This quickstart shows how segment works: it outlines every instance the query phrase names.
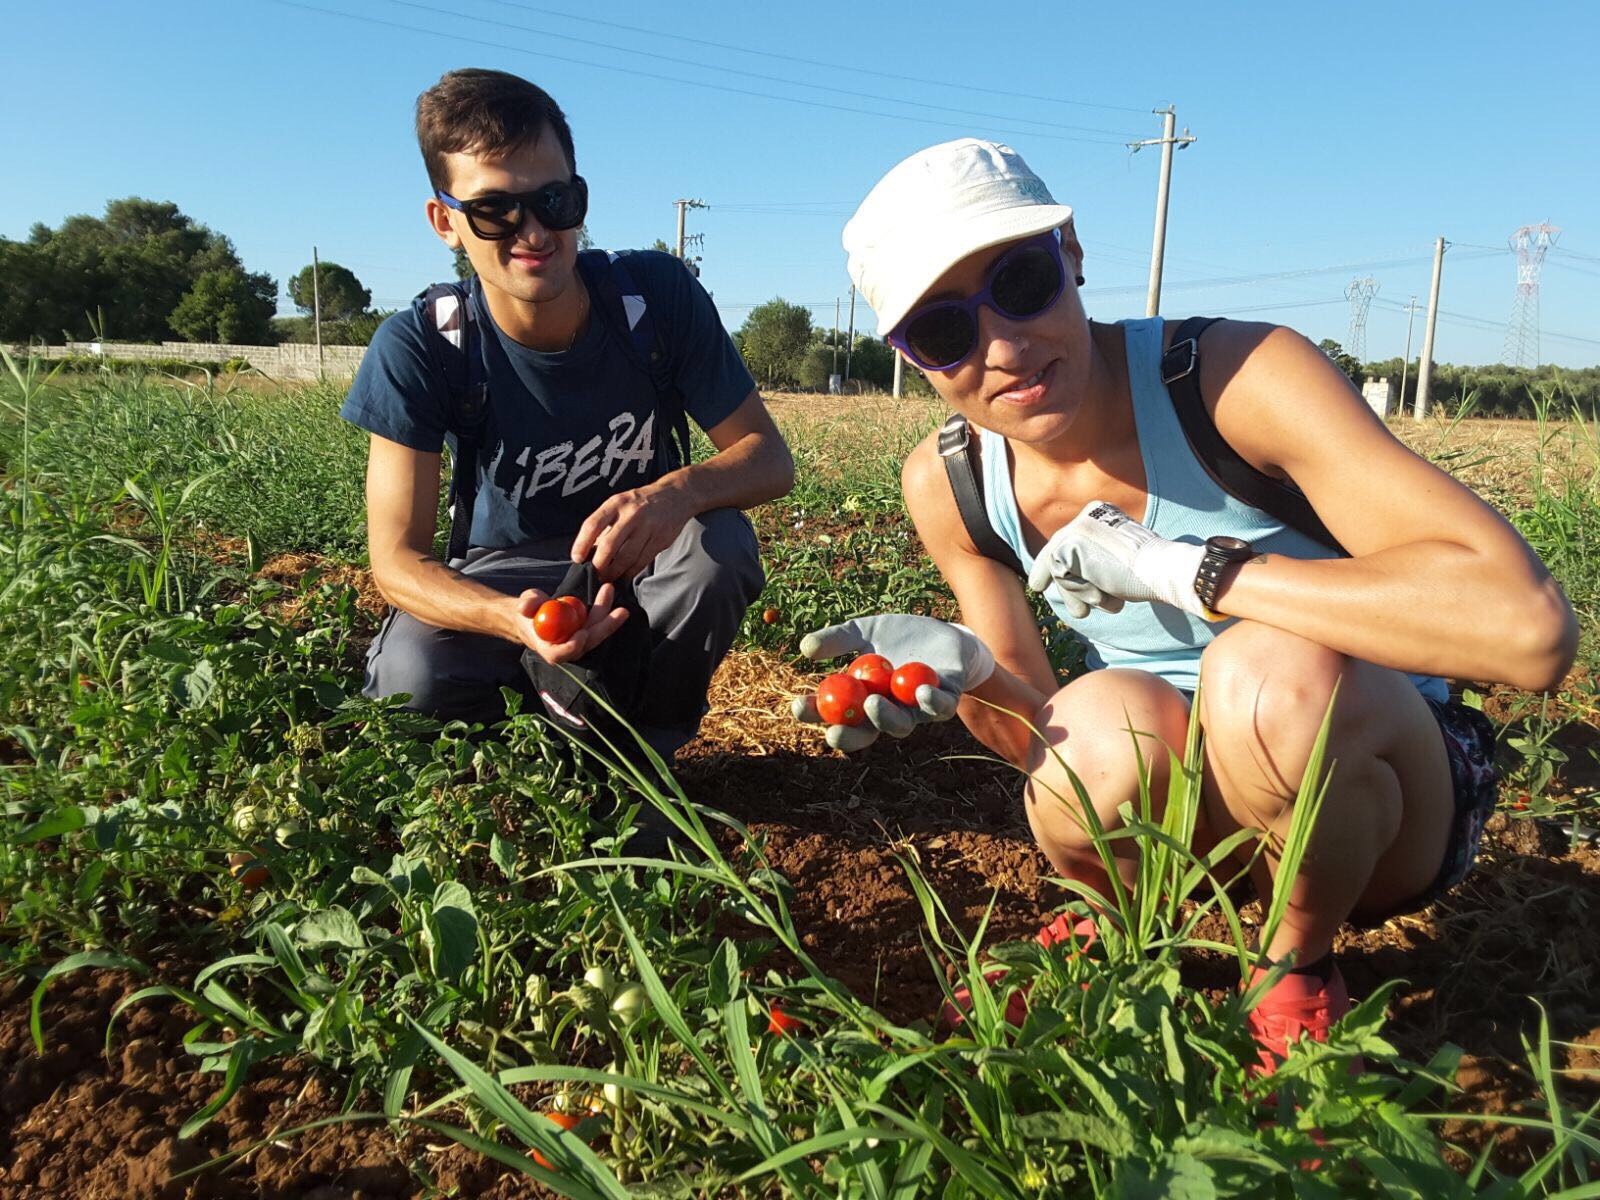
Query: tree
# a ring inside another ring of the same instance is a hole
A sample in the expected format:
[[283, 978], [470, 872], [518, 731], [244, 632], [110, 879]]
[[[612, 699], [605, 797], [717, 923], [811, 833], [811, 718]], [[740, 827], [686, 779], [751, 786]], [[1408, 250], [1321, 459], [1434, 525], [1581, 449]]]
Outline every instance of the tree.
[[655, 251], [669, 253], [674, 253], [673, 248], [663, 239], [657, 237], [647, 249]]
[[313, 266], [308, 264], [288, 280], [287, 289], [290, 298], [303, 313], [314, 314], [316, 302], [320, 301], [321, 315], [326, 320], [347, 320], [368, 311], [371, 301], [371, 293], [349, 269], [330, 261], [321, 261], [316, 268], [316, 290], [313, 289]]
[[234, 267], [204, 272], [173, 311], [170, 320], [176, 330], [190, 341], [259, 344], [270, 342], [273, 338], [272, 319], [276, 306], [276, 285], [268, 277], [258, 274], [248, 274]]
[[1346, 353], [1341, 344], [1334, 340], [1325, 338], [1317, 346], [1346, 374], [1357, 387], [1361, 385], [1363, 378], [1362, 364], [1353, 356]]
[[[222, 270], [245, 271], [231, 240], [184, 215], [175, 204], [130, 197], [108, 202], [103, 216], [76, 215], [65, 219], [57, 229], [35, 223], [25, 242], [0, 240], [0, 258], [6, 284], [0, 303], [0, 341], [84, 339], [96, 334], [90, 314], [103, 312], [105, 335], [121, 340], [160, 341], [177, 335], [168, 318], [204, 272]], [[263, 281], [275, 298], [276, 285], [265, 276], [248, 276]]]
[[758, 379], [764, 379], [769, 386], [775, 382], [789, 383], [799, 379], [804, 357], [812, 340], [811, 314], [807, 308], [776, 298], [753, 309], [742, 326], [740, 344], [746, 363]]

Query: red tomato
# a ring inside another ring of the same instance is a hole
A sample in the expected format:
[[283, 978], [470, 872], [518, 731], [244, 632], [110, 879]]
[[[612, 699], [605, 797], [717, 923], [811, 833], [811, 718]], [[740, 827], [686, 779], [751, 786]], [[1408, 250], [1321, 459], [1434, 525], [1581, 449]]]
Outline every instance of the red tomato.
[[764, 624], [771, 625], [775, 624], [779, 621], [781, 614], [777, 608], [770, 607], [765, 609], [761, 615], [761, 618]]
[[769, 1014], [769, 1032], [777, 1035], [792, 1034], [803, 1028], [804, 1023], [797, 1018], [787, 1014], [779, 1005], [773, 1005]]
[[870, 652], [855, 659], [848, 667], [845, 673], [863, 683], [871, 694], [890, 695], [893, 666], [886, 657]]
[[560, 602], [573, 608], [579, 614], [579, 627], [586, 623], [589, 613], [589, 608], [585, 601], [574, 595], [568, 595], [557, 598]]
[[902, 665], [894, 672], [891, 682], [891, 693], [900, 703], [912, 707], [917, 707], [916, 691], [922, 684], [939, 687], [939, 678], [932, 668], [920, 662], [910, 662]]
[[843, 674], [834, 673], [826, 677], [819, 686], [816, 698], [819, 715], [830, 725], [839, 724], [853, 726], [861, 724], [865, 718], [864, 705], [868, 692], [866, 685], [859, 680]]
[[585, 622], [574, 606], [559, 600], [550, 600], [541, 605], [534, 615], [535, 633], [546, 642], [563, 643], [569, 640]]
[[[557, 1125], [563, 1130], [571, 1131], [583, 1118], [577, 1114], [556, 1112], [543, 1114], [549, 1121]], [[554, 1169], [552, 1165], [539, 1151], [535, 1150], [533, 1156], [536, 1163], [547, 1169]]]
[[250, 852], [235, 852], [228, 854], [230, 871], [247, 892], [255, 892], [270, 880], [270, 873], [264, 862], [267, 855], [264, 848], [257, 846]]

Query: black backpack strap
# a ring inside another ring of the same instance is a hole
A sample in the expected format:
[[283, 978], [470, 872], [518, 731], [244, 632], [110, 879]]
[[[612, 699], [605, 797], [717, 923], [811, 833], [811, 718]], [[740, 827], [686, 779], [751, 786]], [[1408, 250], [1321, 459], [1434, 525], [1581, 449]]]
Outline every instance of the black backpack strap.
[[1192, 452], [1214, 482], [1228, 495], [1264, 512], [1343, 556], [1347, 553], [1325, 526], [1302, 491], [1290, 481], [1274, 479], [1251, 466], [1223, 438], [1205, 404], [1200, 389], [1199, 337], [1219, 318], [1190, 317], [1179, 325], [1160, 363], [1161, 376]]
[[970, 425], [961, 414], [952, 414], [939, 430], [937, 444], [963, 524], [979, 553], [1000, 563], [1020, 575], [1025, 574], [1019, 556], [993, 529], [985, 507], [982, 481], [972, 462]]
[[445, 283], [433, 285], [423, 293], [425, 317], [435, 336], [431, 340], [447, 383], [449, 402], [446, 429], [455, 438], [449, 495], [450, 528], [445, 558], [448, 563], [466, 556], [478, 487], [478, 466], [490, 397], [481, 334], [473, 295], [477, 280], [470, 283]]
[[669, 357], [662, 340], [661, 327], [643, 290], [636, 282], [625, 261], [628, 254], [602, 250], [580, 252], [577, 263], [590, 293], [593, 309], [611, 327], [635, 364], [650, 379], [655, 395], [657, 416], [655, 434], [657, 463], [665, 473], [691, 462], [690, 432], [683, 398], [672, 377]]

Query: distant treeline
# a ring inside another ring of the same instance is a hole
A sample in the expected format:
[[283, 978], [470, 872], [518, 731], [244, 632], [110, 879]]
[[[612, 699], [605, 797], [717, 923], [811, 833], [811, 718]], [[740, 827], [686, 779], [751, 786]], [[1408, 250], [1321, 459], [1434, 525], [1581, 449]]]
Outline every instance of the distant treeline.
[[[1570, 369], [1546, 365], [1535, 368], [1522, 368], [1499, 364], [1483, 366], [1459, 366], [1447, 363], [1434, 364], [1429, 391], [1431, 404], [1456, 404], [1476, 392], [1474, 414], [1513, 417], [1533, 417], [1536, 396], [1551, 393], [1558, 412], [1567, 412], [1575, 404], [1586, 412], [1600, 411], [1600, 366]], [[1387, 378], [1397, 390], [1401, 382], [1402, 360], [1395, 358], [1383, 361], [1365, 363], [1360, 374], [1365, 379]], [[1415, 404], [1418, 364], [1413, 360], [1407, 373], [1404, 396], [1394, 406], [1409, 409]]]

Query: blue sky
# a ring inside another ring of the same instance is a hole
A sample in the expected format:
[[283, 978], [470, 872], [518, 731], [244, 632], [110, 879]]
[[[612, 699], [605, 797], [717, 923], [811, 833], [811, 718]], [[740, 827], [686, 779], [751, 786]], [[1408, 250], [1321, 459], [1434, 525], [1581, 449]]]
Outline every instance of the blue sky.
[[353, 268], [383, 307], [399, 306], [450, 266], [421, 218], [427, 188], [409, 123], [416, 95], [453, 66], [496, 66], [539, 81], [567, 110], [592, 198], [590, 230], [599, 246], [631, 247], [674, 237], [674, 198], [698, 197], [712, 206], [690, 214], [690, 231], [704, 234], [703, 275], [731, 329], [773, 295], [813, 306], [823, 324], [849, 288], [838, 233], [854, 205], [893, 162], [925, 145], [970, 133], [1011, 142], [1078, 217], [1093, 317], [1142, 316], [1160, 154], [1123, 143], [1160, 134], [1153, 108], [1172, 102], [1199, 141], [1175, 157], [1163, 313], [1249, 316], [1348, 341], [1350, 280], [1371, 275], [1381, 287], [1366, 324], [1369, 359], [1403, 353], [1408, 298], [1426, 299], [1434, 237], [1448, 238], [1436, 357], [1457, 363], [1500, 360], [1517, 277], [1505, 239], [1518, 226], [1548, 220], [1564, 229], [1541, 277], [1542, 360], [1572, 366], [1600, 363], [1600, 158], [1589, 145], [1600, 7], [1590, 4], [1379, 4], [1085, 5], [1056, 2], [778, 5], [496, 0], [157, 0], [138, 6], [89, 1], [12, 8], [8, 67], [9, 117], [0, 128], [9, 186], [0, 191], [0, 236], [13, 237], [130, 193], [168, 201], [234, 239], [247, 265], [283, 280], [319, 253]]

